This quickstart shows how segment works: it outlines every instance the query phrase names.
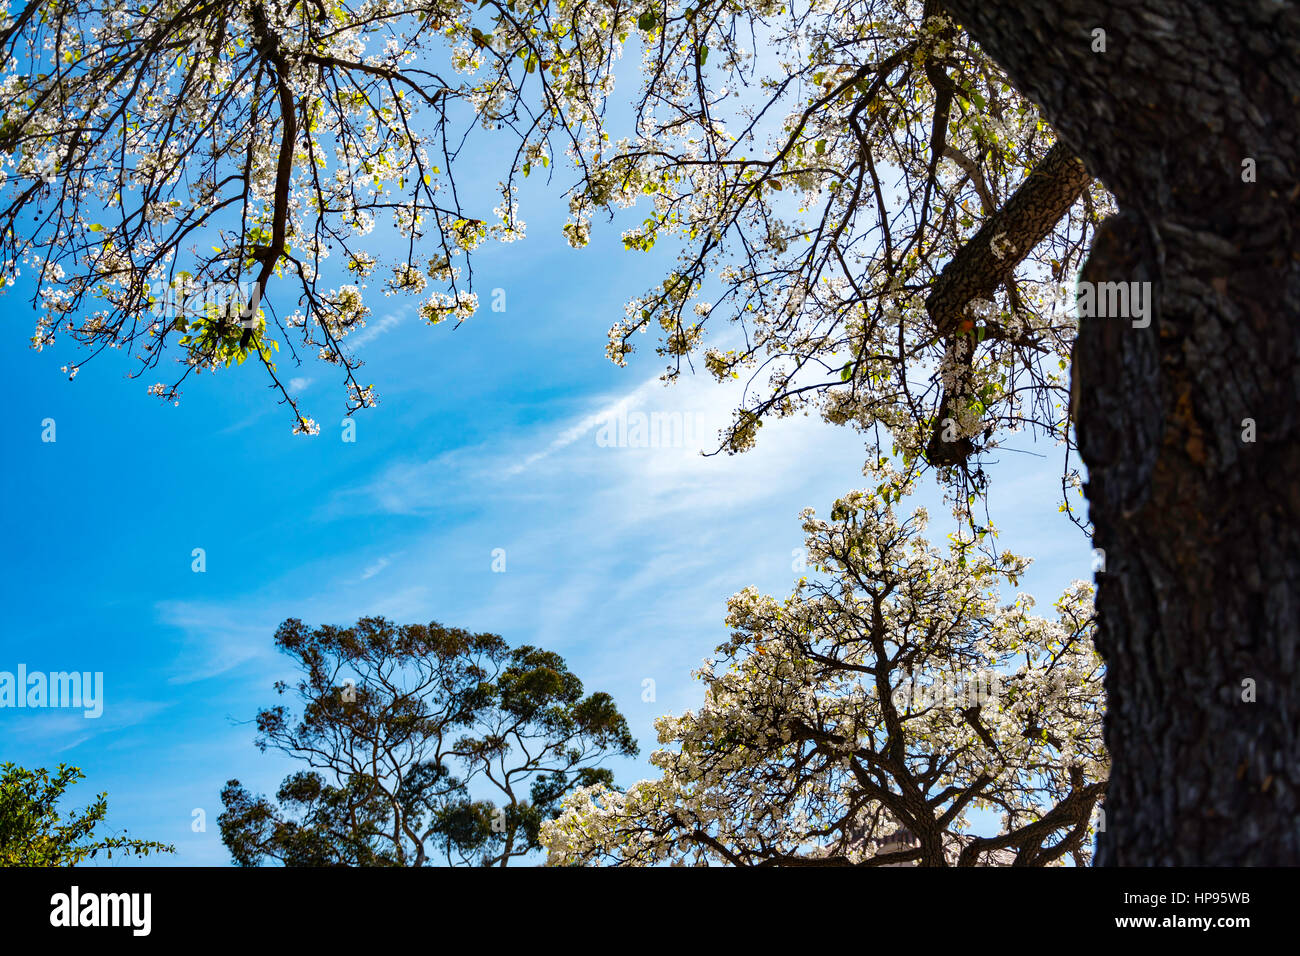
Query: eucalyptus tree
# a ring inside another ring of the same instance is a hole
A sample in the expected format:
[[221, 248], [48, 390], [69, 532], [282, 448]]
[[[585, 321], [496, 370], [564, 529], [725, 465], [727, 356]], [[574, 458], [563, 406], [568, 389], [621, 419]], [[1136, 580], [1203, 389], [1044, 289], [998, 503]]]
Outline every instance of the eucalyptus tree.
[[556, 653], [528, 646], [510, 649], [500, 637], [430, 624], [397, 626], [382, 618], [362, 618], [354, 627], [308, 627], [294, 618], [281, 624], [275, 644], [296, 661], [302, 675], [296, 683], [277, 682], [277, 693], [296, 696], [302, 710], [296, 717], [284, 704], [262, 709], [257, 716], [258, 748], [275, 750], [302, 762], [305, 768], [286, 776], [274, 800], [252, 794], [236, 779], [222, 790], [221, 837], [236, 863], [251, 867], [269, 859], [290, 866], [507, 865], [537, 850], [540, 826], [558, 811], [559, 801], [577, 786], [613, 785], [613, 773], [601, 763], [611, 756], [635, 756], [637, 744], [608, 693], [583, 693], [583, 685]]

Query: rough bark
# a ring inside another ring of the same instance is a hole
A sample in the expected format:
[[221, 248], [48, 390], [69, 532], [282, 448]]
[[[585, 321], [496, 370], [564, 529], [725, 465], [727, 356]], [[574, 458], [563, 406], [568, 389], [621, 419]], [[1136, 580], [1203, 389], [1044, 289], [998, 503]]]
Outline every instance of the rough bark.
[[[1097, 546], [1105, 550], [1105, 572], [1098, 577], [1099, 647], [1108, 665], [1106, 741], [1114, 762], [1097, 862], [1112, 865], [1300, 865], [1300, 684], [1296, 661], [1300, 630], [1300, 446], [1300, 246], [1296, 227], [1300, 177], [1300, 10], [1283, 0], [1192, 2], [1173, 0], [948, 0], [946, 7], [1036, 101], [1064, 139], [1116, 196], [1122, 212], [1103, 226], [1082, 277], [1091, 281], [1151, 281], [1156, 288], [1153, 321], [1143, 329], [1122, 318], [1084, 318], [1076, 345], [1077, 425]], [[1106, 52], [1093, 52], [1096, 28], [1106, 30]], [[1256, 682], [1257, 701], [1243, 701], [1243, 681]], [[1253, 159], [1257, 182], [1243, 181], [1243, 161]], [[1247, 418], [1256, 424], [1255, 442], [1243, 441]]]

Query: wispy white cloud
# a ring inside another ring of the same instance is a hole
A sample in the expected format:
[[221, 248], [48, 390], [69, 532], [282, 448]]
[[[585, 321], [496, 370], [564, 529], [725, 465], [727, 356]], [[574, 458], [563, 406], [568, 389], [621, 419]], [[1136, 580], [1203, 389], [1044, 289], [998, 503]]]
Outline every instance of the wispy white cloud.
[[[740, 456], [700, 454], [714, 450], [739, 398], [739, 389], [689, 377], [669, 386], [652, 377], [626, 391], [593, 400], [587, 410], [510, 437], [447, 451], [427, 460], [391, 463], [336, 497], [331, 517], [344, 519], [359, 513], [401, 516], [403, 561], [384, 570], [385, 587], [428, 585], [411, 602], [412, 620], [437, 619], [537, 643], [581, 660], [583, 679], [628, 699], [650, 719], [672, 706], [692, 703], [699, 692], [689, 673], [724, 635], [725, 599], [747, 584], [784, 593], [793, 581], [791, 550], [803, 541], [796, 514], [807, 505], [826, 511], [834, 498], [860, 483], [864, 441], [851, 431], [799, 416], [766, 425], [757, 448]], [[678, 416], [695, 424], [667, 447], [620, 447], [597, 441], [604, 423], [637, 412]], [[653, 706], [640, 700], [642, 679], [656, 680], [659, 696]], [[498, 547], [504, 553], [506, 573], [493, 573], [492, 555]], [[369, 612], [381, 599], [362, 598], [367, 580], [355, 594]]]
[[339, 490], [323, 510], [324, 517], [336, 517], [341, 514], [370, 513], [375, 512], [398, 515], [417, 515], [448, 504], [453, 501], [471, 500], [484, 484], [498, 480], [503, 466], [494, 463], [489, 449], [481, 447], [465, 447], [444, 452], [426, 461], [395, 462], [384, 467], [376, 477], [359, 485]]
[[[161, 621], [184, 632], [179, 652], [170, 665], [169, 684], [188, 684], [219, 677], [226, 679], [239, 667], [242, 678], [260, 687], [266, 674], [280, 667], [283, 661], [273, 642], [275, 631], [286, 618], [298, 618], [312, 625], [328, 623], [346, 626], [363, 616], [385, 616], [401, 622], [421, 619], [429, 611], [428, 587], [420, 582], [402, 581], [382, 591], [367, 583], [379, 573], [345, 576], [330, 569], [342, 558], [298, 567], [254, 592], [231, 599], [164, 601], [155, 606]], [[387, 567], [391, 561], [386, 558], [367, 568]]]
[[367, 580], [377, 575], [390, 565], [390, 559], [382, 556], [379, 560], [365, 568], [361, 576], [361, 580]]
[[554, 453], [571, 445], [586, 435], [593, 432], [606, 422], [642, 405], [649, 394], [653, 385], [662, 385], [657, 378], [643, 383], [630, 393], [610, 403], [600, 410], [582, 417], [561, 430], [545, 448], [530, 454], [521, 461], [504, 468], [503, 475], [509, 477], [520, 474]]
[[[487, 490], [503, 496], [536, 499], [579, 491], [581, 500], [617, 498], [619, 524], [677, 513], [736, 508], [806, 482], [807, 475], [794, 463], [821, 459], [838, 470], [846, 492], [860, 476], [863, 440], [848, 429], [830, 427], [816, 417], [798, 416], [766, 425], [757, 448], [742, 455], [717, 454], [722, 429], [728, 426], [743, 394], [739, 384], [722, 385], [702, 377], [686, 377], [668, 386], [656, 377], [642, 381], [625, 393], [606, 396], [591, 403], [595, 407], [570, 419], [514, 437], [444, 452], [429, 460], [390, 463], [371, 480], [336, 495], [334, 512], [371, 512], [416, 515], [460, 502], [467, 489], [479, 500]], [[636, 414], [685, 424], [669, 441], [629, 442], [611, 447], [598, 441], [604, 425]]]
[[81, 709], [60, 709], [48, 708], [5, 711], [6, 731], [14, 741], [31, 745], [37, 745], [56, 753], [67, 751], [93, 738], [107, 733], [114, 734], [152, 719], [172, 706], [172, 702], [128, 699], [116, 699], [110, 675], [105, 675], [103, 711], [99, 718], [87, 718]]
[[405, 305], [392, 312], [385, 315], [378, 321], [369, 323], [364, 328], [348, 337], [346, 341], [347, 346], [354, 350], [364, 346], [397, 327], [411, 314], [411, 305]]
[[262, 611], [249, 615], [247, 607], [261, 607], [255, 601], [240, 601], [238, 607], [232, 607], [228, 602], [162, 601], [155, 606], [161, 622], [183, 632], [183, 648], [173, 665], [169, 683], [186, 684], [221, 675], [251, 660], [272, 657], [273, 651], [269, 638], [280, 621]]

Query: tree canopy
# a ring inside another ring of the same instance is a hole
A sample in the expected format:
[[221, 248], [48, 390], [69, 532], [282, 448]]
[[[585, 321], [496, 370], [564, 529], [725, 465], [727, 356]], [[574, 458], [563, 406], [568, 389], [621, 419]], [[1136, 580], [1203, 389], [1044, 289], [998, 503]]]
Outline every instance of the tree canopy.
[[296, 684], [276, 683], [277, 693], [295, 696], [303, 709], [296, 719], [283, 704], [263, 709], [257, 714], [258, 747], [275, 749], [303, 762], [307, 769], [286, 776], [273, 801], [253, 795], [234, 779], [222, 791], [221, 837], [237, 865], [254, 866], [268, 859], [290, 866], [506, 865], [537, 850], [539, 828], [575, 786], [613, 785], [613, 772], [599, 764], [609, 756], [635, 756], [638, 746], [608, 693], [584, 693], [582, 683], [555, 653], [528, 646], [510, 649], [500, 637], [430, 624], [397, 626], [382, 618], [362, 618], [354, 627], [308, 627], [294, 618], [283, 623], [274, 637], [278, 647], [295, 660], [303, 674]]
[[[97, 0], [48, 0], [7, 16], [0, 40], [7, 56], [0, 149], [16, 158], [0, 193], [0, 255], [7, 272], [34, 271], [38, 348], [65, 334], [93, 350], [130, 349], [140, 376], [177, 357], [182, 370], [149, 390], [171, 401], [188, 375], [257, 358], [292, 409], [297, 432], [317, 427], [283, 385], [276, 363], [313, 355], [340, 368], [351, 413], [377, 400], [346, 340], [372, 310], [375, 293], [420, 295], [425, 320], [467, 319], [474, 311], [472, 251], [484, 241], [522, 239], [517, 184], [539, 170], [567, 190], [569, 243], [587, 245], [598, 216], [646, 216], [621, 236], [629, 251], [671, 243], [678, 259], [609, 329], [609, 359], [624, 365], [638, 333], [656, 329], [669, 380], [699, 362], [718, 379], [746, 378], [744, 400], [718, 446], [732, 453], [752, 447], [764, 420], [810, 410], [873, 435], [867, 461], [885, 499], [929, 467], [951, 486], [953, 507], [994, 562], [989, 523], [974, 516], [986, 479], [981, 463], [1009, 433], [1032, 428], [1066, 445], [1064, 485], [1074, 485], [1066, 373], [1077, 322], [1061, 296], [1110, 200], [1004, 73], [935, 3], [910, 0], [812, 0], [806, 3], [490, 1], [149, 0], [135, 5]], [[465, 786], [434, 756], [428, 786], [441, 802], [408, 804], [407, 777], [387, 789], [331, 758], [329, 781], [313, 770], [287, 779], [278, 797], [303, 818], [296, 822], [231, 782], [222, 832], [237, 859], [424, 861], [424, 842], [399, 833], [376, 845], [394, 817], [413, 813], [448, 854], [483, 850], [483, 821]], [[484, 134], [501, 160], [498, 206], [489, 215], [456, 176]], [[264, 741], [300, 754], [305, 742], [265, 713]], [[380, 263], [376, 229], [403, 236], [403, 254]], [[323, 716], [331, 687], [314, 677], [299, 692]], [[715, 346], [718, 320], [735, 324], [742, 347]], [[618, 68], [625, 49], [640, 53], [639, 68]], [[364, 806], [365, 826], [339, 821]], [[615, 78], [634, 91], [615, 99]]]
[[[1093, 645], [1092, 587], [1076, 581], [1057, 602], [1055, 620], [1035, 616], [1027, 594], [1000, 604], [997, 583], [1016, 584], [1028, 562], [1008, 552], [990, 560], [956, 537], [944, 556], [920, 535], [928, 518], [922, 509], [899, 521], [886, 489], [850, 493], [834, 505], [830, 522], [804, 512], [809, 559], [817, 573], [801, 579], [792, 596], [781, 603], [750, 588], [731, 598], [727, 622], [735, 632], [718, 650], [726, 666], [710, 660], [697, 676], [706, 684], [703, 706], [657, 722], [662, 748], [650, 758], [663, 775], [619, 792], [598, 784], [576, 792], [543, 836], [552, 863], [788, 865], [984, 864], [997, 852], [1018, 866], [1090, 861], [1094, 809], [1105, 790], [1108, 762], [1102, 740], [1102, 663]], [[1002, 819], [993, 835], [966, 834], [971, 809], [995, 810]], [[915, 848], [875, 853], [900, 825], [917, 838]]]
[[[622, 242], [631, 251], [670, 245], [677, 258], [609, 327], [608, 358], [624, 364], [639, 334], [653, 330], [670, 379], [699, 364], [719, 379], [743, 379], [747, 389], [718, 449], [744, 452], [768, 419], [810, 411], [867, 433], [869, 477], [898, 489], [932, 469], [987, 560], [996, 560], [983, 500], [991, 457], [1021, 430], [1062, 444], [1063, 510], [1083, 488], [1073, 457], [1077, 412], [1097, 538], [1110, 561], [1099, 591], [1098, 645], [1113, 663], [1111, 703], [1123, 845], [1142, 848], [1127, 861], [1294, 860], [1294, 674], [1296, 510], [1286, 483], [1295, 472], [1296, 168], [1294, 109], [1300, 90], [1295, 4], [1143, 4], [1082, 0], [1027, 5], [996, 0], [481, 0], [141, 0], [39, 0], [14, 11], [1, 2], [0, 279], [12, 285], [24, 271], [39, 312], [35, 347], [69, 336], [90, 351], [129, 350], [134, 376], [161, 377], [148, 390], [173, 401], [188, 375], [257, 358], [305, 434], [317, 427], [281, 382], [279, 364], [315, 356], [340, 368], [349, 414], [378, 400], [346, 341], [373, 309], [375, 291], [419, 296], [425, 320], [467, 319], [474, 311], [472, 252], [484, 241], [522, 238], [518, 184], [540, 171], [566, 193], [569, 243], [587, 245], [600, 217], [631, 221]], [[1077, 277], [1087, 284], [1137, 283], [1156, 293], [1144, 327], [1101, 321], [1082, 331], [1069, 292]], [[500, 162], [496, 195], [484, 201], [464, 188], [465, 156], [484, 137]], [[1237, 718], [1241, 682], [1281, 674], [1250, 722]], [[376, 230], [396, 230], [404, 253], [380, 263]]]
[[[0, 34], [7, 61], [0, 149], [16, 158], [0, 206], [0, 257], [7, 272], [31, 268], [41, 317], [34, 341], [39, 348], [64, 333], [93, 348], [131, 348], [142, 376], [176, 345], [183, 370], [149, 389], [170, 400], [190, 373], [258, 357], [305, 432], [316, 428], [280, 383], [278, 347], [339, 365], [352, 411], [376, 400], [345, 340], [373, 308], [366, 277], [382, 277], [386, 294], [420, 294], [428, 321], [473, 313], [471, 251], [485, 239], [516, 240], [525, 233], [515, 197], [520, 179], [542, 169], [568, 191], [570, 243], [586, 245], [596, 216], [643, 205], [646, 217], [622, 236], [629, 250], [672, 241], [680, 261], [610, 328], [609, 357], [623, 364], [638, 332], [656, 328], [671, 378], [698, 358], [719, 379], [746, 376], [750, 387], [720, 446], [735, 452], [751, 446], [764, 419], [808, 409], [870, 431], [911, 465], [942, 467], [969, 507], [985, 484], [979, 454], [1026, 427], [1070, 444], [1066, 374], [1076, 323], [1060, 292], [1079, 266], [1096, 222], [1112, 208], [1106, 195], [1001, 70], [937, 5], [906, 0], [812, 0], [806, 3], [615, 3], [584, 0], [289, 2], [56, 0], [25, 5]], [[499, 140], [501, 203], [489, 214], [458, 189], [455, 169], [477, 125]], [[371, 242], [377, 226], [404, 235], [405, 254], [379, 264]], [[743, 348], [710, 346], [709, 319], [738, 324]], [[615, 68], [625, 48], [641, 52], [639, 72]], [[614, 77], [639, 89], [615, 99]], [[1078, 482], [1067, 455], [1064, 479]]]

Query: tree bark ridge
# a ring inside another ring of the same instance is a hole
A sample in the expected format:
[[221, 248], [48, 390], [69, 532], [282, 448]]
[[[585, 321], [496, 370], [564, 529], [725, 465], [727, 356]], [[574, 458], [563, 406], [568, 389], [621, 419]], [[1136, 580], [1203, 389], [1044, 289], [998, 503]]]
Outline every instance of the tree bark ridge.
[[1102, 226], [1082, 275], [1084, 282], [1152, 282], [1155, 308], [1148, 328], [1114, 317], [1083, 318], [1075, 350], [1078, 433], [1097, 545], [1107, 558], [1098, 582], [1099, 648], [1107, 661], [1107, 744], [1113, 761], [1097, 863], [1117, 865], [1300, 865], [1300, 494], [1300, 230], [1296, 230], [1300, 161], [1300, 12], [1292, 1], [1251, 0], [1230, 4], [1166, 0], [947, 1], [946, 8], [1008, 71], [1117, 199], [1121, 212]]

